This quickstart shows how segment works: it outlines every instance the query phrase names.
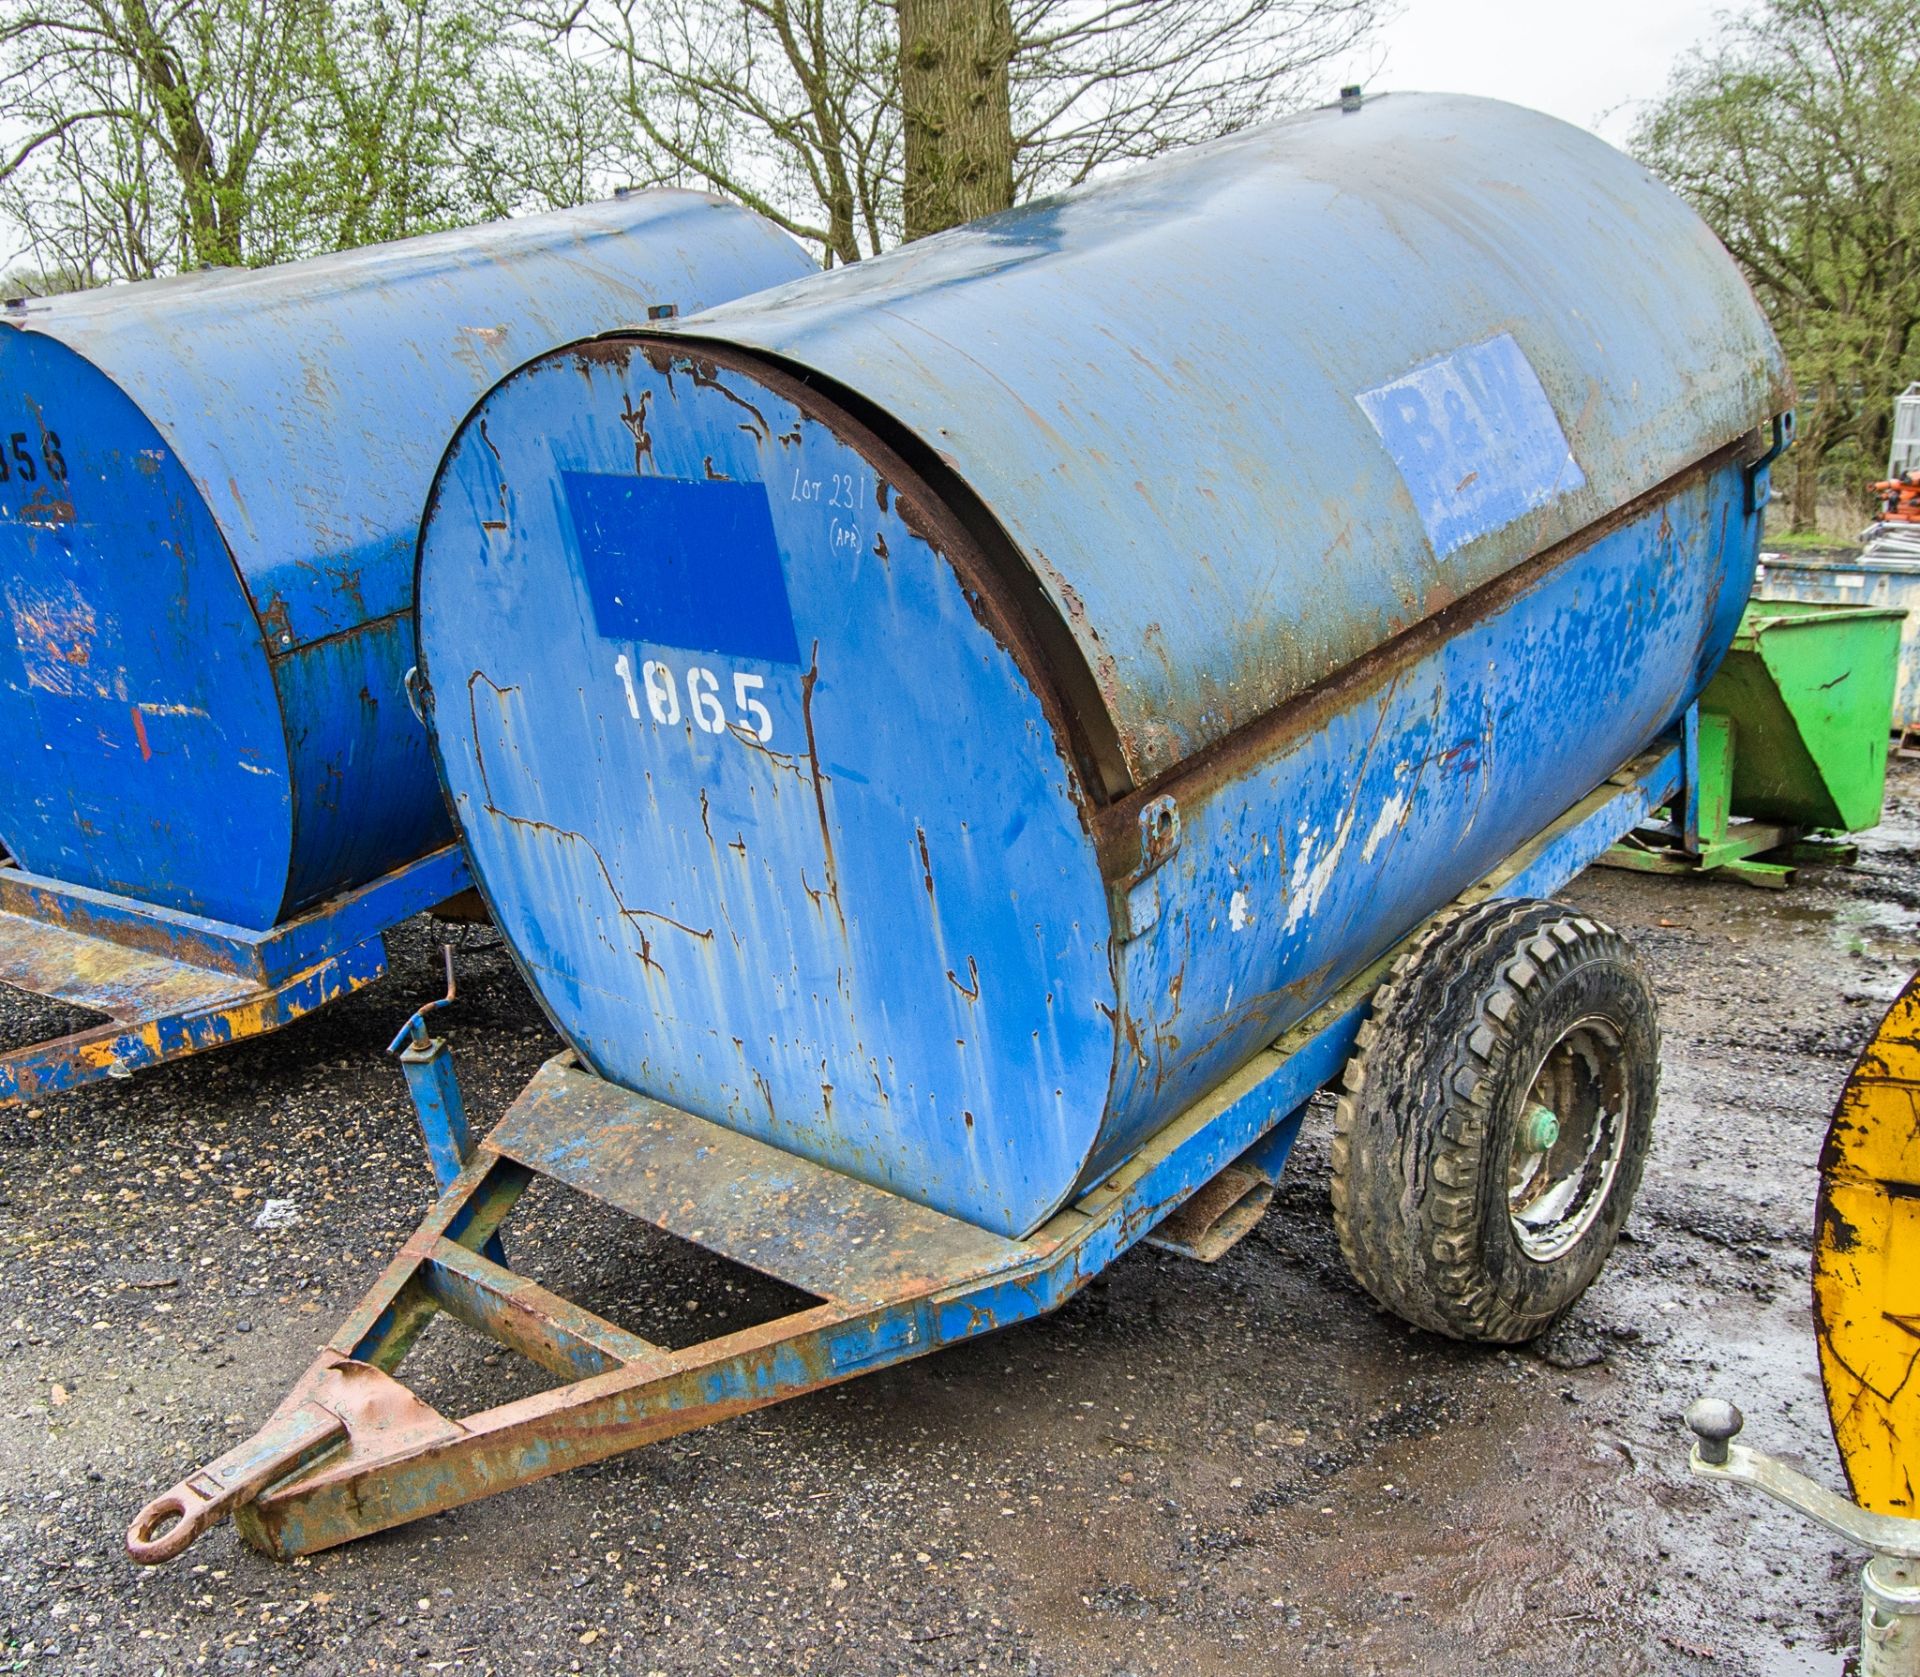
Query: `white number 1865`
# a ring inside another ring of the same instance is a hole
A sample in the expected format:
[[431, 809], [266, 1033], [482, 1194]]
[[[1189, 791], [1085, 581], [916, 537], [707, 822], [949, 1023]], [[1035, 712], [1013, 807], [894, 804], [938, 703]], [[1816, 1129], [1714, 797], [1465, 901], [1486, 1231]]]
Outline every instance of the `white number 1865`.
[[[764, 677], [744, 671], [731, 672], [732, 697], [737, 714], [731, 724], [720, 698], [720, 678], [710, 669], [694, 665], [685, 674], [686, 711], [697, 728], [716, 736], [735, 727], [749, 732], [763, 744], [772, 739], [773, 721], [769, 708], [755, 695], [765, 687]], [[657, 660], [646, 660], [640, 668], [640, 682], [652, 720], [664, 726], [677, 726], [682, 716], [679, 681], [671, 667]], [[631, 662], [625, 653], [616, 656], [615, 669], [624, 687], [630, 713], [634, 720], [641, 720], [640, 695], [636, 689]]]

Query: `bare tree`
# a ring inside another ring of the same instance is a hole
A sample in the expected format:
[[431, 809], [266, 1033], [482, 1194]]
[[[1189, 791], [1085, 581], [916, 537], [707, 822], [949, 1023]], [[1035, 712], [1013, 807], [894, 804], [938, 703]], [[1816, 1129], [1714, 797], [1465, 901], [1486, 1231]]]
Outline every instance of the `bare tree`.
[[327, 224], [326, 243], [343, 248], [417, 233], [458, 219], [466, 208], [459, 172], [449, 167], [455, 135], [464, 124], [463, 90], [481, 77], [491, 44], [482, 19], [463, 7], [423, 3], [419, 0], [360, 0], [334, 21], [349, 25], [318, 30], [310, 75], [301, 91], [298, 155], [313, 208]]
[[585, 61], [620, 78], [622, 110], [652, 150], [661, 177], [700, 182], [762, 212], [800, 237], [819, 242], [830, 261], [851, 262], [885, 243], [899, 215], [900, 155], [897, 49], [891, 9], [881, 0], [531, 0], [529, 14]]
[[40, 267], [141, 276], [184, 265], [239, 262], [246, 254], [248, 205], [260, 188], [261, 159], [291, 117], [290, 92], [313, 40], [317, 0], [266, 6], [251, 0], [213, 0], [186, 8], [173, 0], [114, 0], [29, 0], [0, 13], [0, 120], [23, 139], [0, 168]]
[[1015, 0], [1015, 46], [1011, 61], [1016, 151], [1016, 194], [1021, 199], [1081, 183], [1102, 169], [1231, 132], [1328, 97], [1326, 69], [1374, 33], [1388, 8], [1374, 0], [1111, 0]]
[[256, 264], [442, 227], [524, 206], [576, 201], [606, 187], [590, 175], [613, 172], [607, 89], [596, 105], [579, 96], [590, 71], [500, 16], [494, 0], [0, 0], [0, 131], [18, 138], [0, 162], [0, 212], [25, 235], [27, 267], [50, 275], [138, 278], [198, 265]]
[[841, 263], [1174, 145], [1232, 130], [1298, 101], [1326, 62], [1371, 30], [1383, 0], [637, 0], [0, 0], [0, 131], [15, 140], [0, 162], [0, 216], [25, 231], [27, 269], [74, 278], [139, 277], [195, 265], [271, 261], [594, 195], [623, 180], [700, 182], [760, 209]]
[[[954, 220], [1084, 180], [1101, 169], [1237, 129], [1305, 101], [1330, 61], [1368, 37], [1387, 8], [1383, 0], [873, 0], [525, 0], [531, 15], [588, 60], [618, 69], [626, 114], [656, 151], [663, 168], [748, 202], [843, 263]], [[911, 94], [902, 98], [902, 51]]]
[[1893, 397], [1920, 372], [1920, 12], [1909, 0], [1765, 0], [1754, 12], [1723, 22], [1711, 46], [1686, 62], [1635, 133], [1634, 150], [1699, 210], [1747, 273], [1782, 339], [1801, 391], [1801, 410], [1791, 481], [1791, 516], [1796, 533], [1814, 529], [1823, 477], [1851, 477], [1857, 502], [1884, 465]]
[[302, 153], [316, 180], [307, 208], [324, 243], [338, 249], [527, 210], [559, 207], [595, 197], [649, 169], [619, 117], [618, 89], [606, 72], [554, 48], [548, 39], [511, 19], [497, 0], [334, 0], [333, 19], [303, 111], [307, 122]]
[[506, 25], [517, 38], [513, 52], [490, 51], [476, 67], [468, 102], [482, 115], [458, 125], [448, 138], [450, 161], [466, 189], [471, 218], [495, 218], [533, 209], [564, 207], [603, 197], [617, 186], [650, 184], [662, 176], [649, 148], [639, 145], [623, 111], [622, 81], [607, 67], [554, 48], [544, 36], [526, 37], [523, 26]]

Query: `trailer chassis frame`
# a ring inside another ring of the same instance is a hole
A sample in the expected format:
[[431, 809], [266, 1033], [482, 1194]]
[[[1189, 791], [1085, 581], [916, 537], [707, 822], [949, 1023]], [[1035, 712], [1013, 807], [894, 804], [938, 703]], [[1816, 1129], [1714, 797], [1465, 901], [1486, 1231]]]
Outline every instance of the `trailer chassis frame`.
[[[1211, 1258], [1225, 1247], [1177, 1214], [1213, 1185], [1206, 1225], [1250, 1227], [1297, 1136], [1308, 1100], [1341, 1072], [1378, 982], [1419, 927], [1032, 1234], [1012, 1240], [598, 1079], [566, 1052], [546, 1064], [479, 1147], [470, 1150], [444, 1047], [415, 1029], [407, 1072], [435, 1164], [467, 1156], [438, 1202], [257, 1435], [147, 1504], [128, 1531], [128, 1554], [144, 1564], [168, 1560], [229, 1514], [250, 1546], [282, 1560], [317, 1551], [906, 1360], [1051, 1311], [1142, 1238]], [[816, 1305], [695, 1345], [672, 1350], [633, 1335], [511, 1271], [499, 1246], [501, 1226], [535, 1176], [546, 1176], [814, 1296]], [[1637, 757], [1456, 900], [1550, 896], [1682, 789], [1682, 746], [1676, 739]], [[561, 1377], [564, 1385], [456, 1420], [438, 1413], [393, 1375], [435, 1313], [444, 1312]]]
[[275, 1030], [381, 978], [387, 970], [383, 931], [468, 889], [471, 880], [462, 848], [452, 843], [267, 930], [247, 928], [33, 874], [11, 864], [0, 865], [0, 983], [107, 1016], [100, 1024], [0, 1054], [0, 1109], [60, 1093]]

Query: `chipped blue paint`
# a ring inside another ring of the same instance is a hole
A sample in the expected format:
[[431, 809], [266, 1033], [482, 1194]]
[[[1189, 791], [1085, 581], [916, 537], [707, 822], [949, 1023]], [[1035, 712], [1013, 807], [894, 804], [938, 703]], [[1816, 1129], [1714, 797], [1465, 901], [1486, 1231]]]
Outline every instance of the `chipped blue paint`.
[[0, 982], [105, 1015], [104, 1021], [68, 1036], [0, 1051], [0, 1108], [190, 1055], [278, 1028], [385, 975], [383, 928], [449, 899], [471, 883], [463, 854], [449, 844], [266, 931], [236, 926], [0, 866]]
[[[944, 1207], [984, 1200], [1003, 1224], [1077, 1172], [1087, 1114], [1098, 1111], [1112, 1050], [1104, 891], [1066, 765], [1051, 749], [1006, 751], [1001, 728], [1042, 743], [1046, 713], [940, 556], [919, 540], [870, 467], [788, 400], [756, 388], [751, 429], [725, 377], [658, 368], [612, 342], [537, 360], [490, 396], [450, 453], [422, 545], [421, 656], [449, 790], [496, 919], [589, 1064], [620, 1082], [815, 1159], [826, 1136], [854, 1174]], [[720, 532], [706, 550], [713, 634], [675, 625], [665, 640], [636, 635], [648, 622], [599, 610], [629, 557], [579, 549], [558, 473], [633, 474], [634, 442], [622, 413], [648, 413], [650, 470], [695, 504], [712, 499]], [[783, 581], [801, 663], [727, 631], [730, 612], [757, 624]], [[749, 490], [769, 510], [780, 569], [766, 576], [762, 532], [740, 524], [734, 507]], [[900, 766], [911, 759], [940, 778], [942, 797], [902, 796]], [[863, 537], [851, 556], [833, 535], [854, 517]]]
[[412, 661], [412, 560], [420, 512], [448, 434], [483, 390], [518, 362], [555, 344], [665, 308], [690, 311], [810, 271], [800, 246], [759, 217], [697, 193], [663, 192], [265, 269], [203, 273], [8, 306], [0, 339], [0, 823], [5, 849], [36, 874], [261, 929], [447, 843], [450, 835], [424, 741], [401, 684]]

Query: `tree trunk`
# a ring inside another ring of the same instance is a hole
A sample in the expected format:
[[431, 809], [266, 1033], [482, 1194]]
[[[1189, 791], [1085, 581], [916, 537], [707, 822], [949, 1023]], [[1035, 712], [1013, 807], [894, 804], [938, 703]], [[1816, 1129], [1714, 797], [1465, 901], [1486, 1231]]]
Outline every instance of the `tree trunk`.
[[1790, 501], [1790, 531], [1797, 535], [1813, 533], [1817, 529], [1821, 469], [1825, 448], [1824, 438], [1817, 434], [1797, 438], [1790, 457], [1793, 467]]
[[827, 266], [848, 266], [862, 260], [855, 221], [855, 209], [851, 188], [836, 180], [826, 195], [829, 220], [827, 242]]
[[1814, 383], [1814, 398], [1800, 403], [1798, 431], [1791, 458], [1794, 463], [1790, 529], [1793, 534], [1812, 534], [1818, 529], [1823, 468], [1828, 451], [1844, 436], [1852, 417], [1843, 404], [1839, 383], [1830, 366], [1822, 369]]
[[201, 120], [194, 96], [175, 55], [160, 35], [144, 0], [131, 0], [125, 9], [125, 21], [132, 42], [134, 69], [156, 103], [167, 132], [167, 149], [182, 185], [192, 258], [199, 265], [237, 265], [241, 260], [237, 193], [223, 205], [213, 142]]
[[1013, 145], [1009, 67], [1014, 38], [1009, 0], [899, 0], [901, 91], [904, 121], [904, 232], [909, 241], [1012, 206], [1013, 198]]

